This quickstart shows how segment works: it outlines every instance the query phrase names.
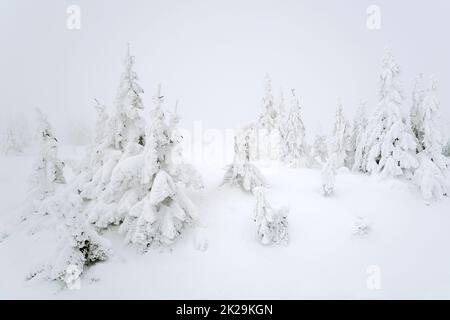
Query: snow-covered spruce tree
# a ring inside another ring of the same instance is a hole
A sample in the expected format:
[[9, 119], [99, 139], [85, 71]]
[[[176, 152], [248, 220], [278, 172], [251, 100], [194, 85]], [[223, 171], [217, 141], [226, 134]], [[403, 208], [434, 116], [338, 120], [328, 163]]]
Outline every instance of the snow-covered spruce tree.
[[273, 244], [279, 244], [286, 245], [288, 242], [288, 227], [287, 214], [289, 210], [285, 207], [278, 209], [273, 209], [267, 200], [262, 187], [258, 187], [254, 189], [254, 194], [256, 198], [256, 203], [254, 211], [255, 213], [255, 221], [257, 225], [257, 235], [262, 244], [266, 245]]
[[45, 115], [44, 115], [40, 109], [36, 109], [37, 117], [37, 138], [39, 146], [37, 159], [35, 161], [33, 173], [30, 179], [31, 183], [32, 191], [37, 199], [44, 199], [49, 194], [53, 192], [58, 184], [64, 184], [65, 180], [63, 172], [64, 163], [58, 158], [58, 141], [53, 134], [53, 130]]
[[152, 245], [170, 244], [175, 241], [185, 227], [198, 219], [195, 207], [185, 193], [185, 187], [202, 185], [199, 176], [193, 168], [186, 164], [172, 161], [172, 152], [179, 142], [179, 137], [176, 130], [178, 116], [174, 115], [168, 120], [162, 108], [163, 97], [158, 89], [157, 93], [153, 100], [150, 119], [146, 128], [145, 145], [142, 151], [138, 154], [122, 158], [114, 168], [110, 181], [96, 203], [91, 210], [90, 220], [100, 227], [106, 227], [110, 224], [121, 224], [119, 232], [125, 235], [126, 241], [138, 244], [144, 251]]
[[336, 109], [334, 126], [331, 139], [330, 148], [329, 154], [333, 154], [336, 156], [336, 160], [335, 164], [337, 169], [347, 165], [349, 165], [349, 154], [351, 150], [350, 139], [351, 139], [350, 132], [350, 126], [348, 122], [345, 118], [343, 112], [342, 104], [339, 102]]
[[287, 119], [288, 113], [286, 109], [284, 93], [282, 89], [280, 89], [280, 93], [279, 100], [277, 106], [277, 119], [278, 123], [277, 125], [281, 131], [283, 125], [286, 121]]
[[13, 154], [17, 155], [22, 153], [27, 146], [30, 145], [31, 140], [31, 136], [29, 132], [29, 128], [26, 117], [18, 115], [14, 115], [5, 120], [4, 127], [2, 127], [2, 132], [0, 132], [0, 153], [6, 155]]
[[233, 163], [227, 166], [223, 181], [223, 184], [228, 183], [233, 186], [240, 186], [243, 190], [253, 192], [254, 188], [266, 186], [267, 184], [262, 174], [256, 166], [250, 162], [250, 150], [249, 141], [250, 137], [247, 135], [236, 134], [234, 141], [234, 159]]
[[264, 86], [265, 92], [264, 96], [262, 100], [262, 112], [259, 118], [259, 124], [261, 128], [267, 130], [268, 133], [270, 133], [274, 130], [278, 129], [277, 122], [278, 118], [278, 114], [277, 109], [275, 105], [274, 98], [272, 94], [272, 90], [271, 79], [269, 75], [270, 74], [266, 74], [264, 81]]
[[323, 134], [321, 132], [317, 132], [314, 138], [313, 144], [311, 148], [311, 158], [315, 163], [321, 167], [324, 165], [328, 157], [327, 137]]
[[367, 161], [366, 146], [367, 137], [366, 130], [368, 122], [366, 111], [366, 101], [361, 101], [356, 113], [353, 124], [352, 131], [352, 140], [351, 145], [353, 146], [354, 158], [353, 171], [366, 172], [365, 165]]
[[419, 108], [416, 125], [417, 124], [416, 130], [419, 133], [418, 150], [422, 150], [418, 153], [419, 167], [414, 173], [414, 179], [420, 188], [423, 196], [426, 201], [430, 201], [434, 199], [439, 199], [448, 192], [447, 171], [449, 163], [448, 159], [442, 154], [443, 145], [441, 135], [437, 127], [436, 120], [438, 116], [439, 108], [439, 102], [437, 94], [437, 81], [432, 78], [430, 87], [427, 91], [423, 100]]
[[19, 154], [23, 152], [23, 149], [16, 131], [15, 130], [10, 124], [8, 124], [5, 130], [0, 137], [1, 138], [0, 145], [0, 149], [1, 153], [5, 155], [14, 154]]
[[382, 71], [380, 77], [379, 103], [376, 112], [370, 120], [368, 126], [367, 146], [368, 146], [366, 167], [368, 172], [372, 174], [379, 174], [383, 177], [394, 177], [403, 176], [411, 179], [413, 170], [418, 166], [416, 155], [417, 142], [412, 132], [409, 116], [409, 114], [402, 109], [403, 97], [400, 88], [399, 78], [400, 70], [389, 51], [384, 56], [382, 63]]
[[116, 109], [112, 119], [115, 133], [114, 138], [115, 148], [125, 152], [125, 155], [133, 155], [139, 153], [144, 145], [145, 127], [145, 121], [141, 118], [140, 111], [144, 108], [140, 95], [144, 92], [137, 82], [139, 78], [133, 68], [135, 62], [134, 57], [130, 53], [129, 45], [124, 60], [124, 70], [121, 77], [116, 99]]
[[325, 196], [329, 196], [333, 194], [334, 192], [334, 188], [335, 180], [337, 172], [337, 167], [336, 162], [337, 164], [338, 157], [336, 153], [332, 153], [326, 163], [324, 165], [322, 169], [321, 175], [322, 177], [322, 187], [323, 195]]
[[83, 200], [78, 194], [72, 192], [66, 195], [61, 203], [60, 213], [62, 220], [62, 224], [61, 228], [62, 234], [60, 237], [57, 250], [53, 260], [48, 266], [50, 279], [64, 282], [70, 287], [71, 283], [79, 278], [80, 275], [84, 272], [85, 268], [93, 264], [106, 260], [111, 254], [111, 249], [109, 243], [97, 233], [93, 226], [86, 221], [83, 209], [84, 205]]
[[280, 156], [280, 141], [281, 139], [280, 126], [283, 119], [280, 115], [279, 109], [280, 105], [277, 106], [272, 95], [272, 89], [270, 76], [266, 73], [264, 86], [265, 92], [262, 102], [262, 110], [258, 120], [258, 151], [259, 153], [258, 158], [261, 160], [279, 160]]
[[301, 107], [298, 99], [293, 88], [292, 92], [290, 109], [287, 118], [282, 127], [281, 134], [282, 149], [281, 147], [283, 161], [296, 167], [305, 166], [307, 165], [308, 157], [308, 147], [305, 138], [305, 129], [301, 115]]
[[[142, 152], [145, 142], [145, 121], [139, 112], [143, 109], [142, 101], [140, 96], [143, 92], [137, 82], [138, 78], [134, 68], [134, 58], [130, 53], [128, 46], [124, 61], [124, 70], [121, 77], [114, 108], [112, 114], [108, 117], [105, 111], [104, 107], [98, 106], [98, 117], [93, 147], [95, 154], [85, 161], [94, 167], [94, 173], [89, 177], [89, 181], [80, 186], [80, 191], [83, 198], [91, 200], [97, 199], [105, 190], [110, 181], [113, 170], [120, 160]], [[94, 164], [90, 164], [93, 160]]]
[[104, 164], [105, 152], [111, 145], [113, 135], [108, 132], [108, 121], [109, 117], [106, 111], [106, 107], [99, 103], [96, 98], [94, 107], [97, 115], [94, 130], [94, 134], [91, 142], [87, 149], [87, 153], [84, 159], [73, 168], [77, 175], [76, 182], [78, 189], [83, 195], [83, 197], [90, 198], [86, 195], [90, 192], [86, 191], [86, 190], [89, 185], [93, 186], [99, 183], [92, 182], [95, 175]]
[[[421, 122], [423, 118], [423, 110], [422, 106], [424, 101], [425, 95], [426, 94], [425, 89], [423, 86], [423, 74], [419, 74], [416, 78], [415, 81], [412, 96], [412, 106], [410, 114], [411, 124], [412, 131], [418, 141], [421, 141], [423, 138], [423, 132], [421, 132], [422, 124]], [[418, 152], [422, 151], [420, 143], [417, 147], [418, 148]]]

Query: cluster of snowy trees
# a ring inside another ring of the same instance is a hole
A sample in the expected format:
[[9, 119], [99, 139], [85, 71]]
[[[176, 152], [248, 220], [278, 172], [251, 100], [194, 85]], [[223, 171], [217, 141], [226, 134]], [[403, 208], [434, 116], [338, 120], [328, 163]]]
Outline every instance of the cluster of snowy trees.
[[432, 77], [427, 88], [423, 89], [421, 79], [423, 77], [418, 77], [413, 92], [412, 107], [408, 108], [404, 103], [405, 99], [399, 81], [400, 70], [391, 53], [387, 52], [382, 61], [382, 70], [380, 76], [379, 102], [376, 111], [368, 120], [367, 125], [356, 148], [356, 154], [353, 169], [367, 173], [380, 175], [387, 178], [401, 177], [412, 181], [418, 185], [425, 200], [430, 201], [447, 195], [448, 183], [448, 160], [443, 153], [443, 138], [438, 129], [437, 120], [439, 116], [439, 105], [436, 80]]
[[[423, 88], [422, 77], [418, 77], [413, 93], [413, 101], [411, 109], [407, 107], [400, 83], [400, 69], [390, 52], [386, 52], [382, 60], [382, 68], [379, 81], [379, 101], [373, 114], [368, 114], [365, 101], [361, 102], [352, 122], [346, 119], [341, 102], [337, 104], [333, 129], [329, 139], [319, 134], [314, 137], [313, 145], [309, 145], [305, 138], [305, 128], [301, 112], [301, 106], [294, 90], [291, 91], [290, 106], [286, 110], [283, 94], [276, 101], [272, 94], [270, 77], [266, 74], [261, 113], [257, 121], [238, 132], [239, 139], [247, 142], [242, 146], [249, 156], [247, 160], [276, 159], [294, 167], [322, 167], [323, 187], [324, 196], [333, 194], [335, 177], [340, 168], [345, 167], [356, 172], [379, 175], [385, 178], [402, 178], [410, 180], [418, 185], [425, 200], [430, 201], [447, 195], [449, 162], [445, 155], [448, 149], [444, 145], [436, 122], [439, 116], [439, 102], [437, 92], [437, 82], [432, 78], [427, 88]], [[252, 168], [249, 173], [256, 171]]]
[[288, 243], [288, 227], [287, 216], [288, 208], [273, 209], [267, 200], [266, 191], [268, 184], [259, 169], [250, 161], [249, 146], [249, 135], [237, 134], [235, 138], [234, 146], [235, 150], [234, 161], [226, 168], [226, 172], [224, 178], [224, 183], [239, 187], [246, 192], [251, 192], [254, 196], [256, 200], [254, 212], [254, 218], [257, 228], [257, 235], [262, 244], [268, 245], [271, 244], [282, 244], [284, 245]]
[[182, 161], [180, 143], [182, 138], [177, 129], [179, 118], [175, 108], [171, 113], [163, 109], [164, 98], [158, 85], [151, 108], [144, 107], [141, 96], [143, 92], [138, 83], [138, 77], [134, 69], [134, 58], [128, 49], [125, 60], [114, 108], [108, 111], [106, 106], [96, 103], [97, 117], [94, 139], [85, 157], [75, 169], [75, 178], [69, 180], [64, 177], [64, 162], [58, 157], [58, 142], [44, 114], [38, 110], [39, 151], [32, 177], [32, 214], [27, 218], [47, 216], [57, 221], [62, 230], [58, 249], [52, 263], [40, 269], [46, 272], [47, 278], [66, 281], [69, 276], [71, 282], [81, 275], [86, 266], [107, 259], [111, 252], [110, 244], [99, 234], [113, 225], [119, 225], [118, 231], [125, 236], [126, 241], [137, 245], [140, 250], [144, 251], [153, 246], [169, 245], [178, 239], [188, 225], [195, 225], [199, 220], [197, 209], [186, 193], [187, 188], [202, 188], [202, 179], [192, 166]]
[[[111, 110], [96, 102], [97, 117], [93, 139], [84, 158], [73, 168], [74, 178], [66, 179], [65, 164], [58, 155], [58, 141], [48, 120], [41, 111], [37, 110], [39, 148], [31, 180], [31, 205], [25, 219], [53, 219], [61, 230], [60, 243], [52, 261], [33, 275], [44, 272], [49, 279], [71, 282], [82, 274], [86, 266], [107, 259], [112, 253], [111, 246], [100, 234], [115, 225], [127, 242], [134, 244], [143, 252], [154, 246], [169, 245], [178, 240], [188, 226], [199, 226], [199, 214], [187, 192], [189, 188], [199, 189], [203, 186], [201, 176], [193, 167], [182, 160], [180, 143], [182, 138], [178, 130], [179, 118], [176, 105], [172, 112], [164, 109], [164, 96], [159, 85], [154, 95], [151, 107], [145, 107], [134, 66], [135, 61], [128, 48], [114, 106]], [[286, 244], [288, 240], [287, 208], [274, 209], [267, 199], [267, 181], [253, 161], [266, 158], [277, 160], [293, 167], [322, 167], [323, 193], [328, 196], [333, 194], [336, 174], [344, 167], [349, 170], [391, 178], [398, 177], [410, 180], [418, 185], [427, 202], [447, 195], [449, 159], [444, 154], [449, 152], [449, 144], [445, 147], [436, 123], [439, 113], [439, 104], [436, 80], [432, 78], [428, 86], [423, 88], [423, 76], [418, 77], [413, 92], [412, 107], [407, 109], [399, 81], [400, 69], [388, 52], [383, 58], [380, 79], [379, 101], [375, 112], [369, 116], [366, 109], [366, 102], [362, 101], [352, 122], [345, 118], [342, 104], [338, 101], [332, 135], [328, 140], [325, 135], [317, 134], [311, 146], [307, 143], [301, 105], [295, 90], [291, 90], [287, 109], [283, 93], [277, 101], [273, 98], [270, 77], [266, 75], [261, 113], [258, 120], [235, 133], [235, 154], [233, 163], [227, 167], [224, 182], [237, 186], [252, 194], [255, 200], [254, 219], [259, 240], [264, 244]], [[367, 232], [367, 224], [362, 222], [357, 225], [358, 235]], [[14, 149], [15, 134], [10, 134], [8, 150]]]

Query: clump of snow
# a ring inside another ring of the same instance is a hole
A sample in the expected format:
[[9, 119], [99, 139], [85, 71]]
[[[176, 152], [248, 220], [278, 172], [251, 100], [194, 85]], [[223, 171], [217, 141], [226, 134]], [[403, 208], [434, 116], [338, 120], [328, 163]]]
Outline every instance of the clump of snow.
[[355, 218], [353, 234], [354, 235], [358, 237], [363, 237], [367, 236], [370, 232], [371, 230], [371, 226], [370, 224], [365, 217], [359, 216]]

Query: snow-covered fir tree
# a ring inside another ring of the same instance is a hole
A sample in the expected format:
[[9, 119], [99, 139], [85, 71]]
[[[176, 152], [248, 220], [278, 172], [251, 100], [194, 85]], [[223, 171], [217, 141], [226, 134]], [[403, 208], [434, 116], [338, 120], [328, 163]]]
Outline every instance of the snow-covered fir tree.
[[142, 155], [143, 165], [138, 183], [124, 194], [124, 200], [118, 209], [127, 213], [124, 221], [120, 228], [119, 232], [126, 234], [126, 240], [140, 245], [145, 249], [152, 245], [170, 244], [180, 235], [186, 226], [198, 220], [197, 210], [186, 194], [184, 189], [189, 186], [199, 185], [198, 176], [192, 168], [186, 171], [187, 166], [172, 161], [172, 151], [179, 142], [175, 127], [178, 122], [178, 117], [175, 113], [171, 119], [167, 119], [162, 107], [163, 98], [159, 86], [153, 101], [153, 106], [149, 123], [146, 130], [146, 144]]
[[[423, 85], [423, 81], [424, 75], [420, 74], [416, 77], [413, 89], [412, 98], [412, 106], [410, 114], [411, 124], [412, 131], [419, 142], [423, 139], [423, 132], [421, 132], [422, 123], [421, 122], [423, 118], [423, 108], [422, 108], [426, 92], [426, 91]], [[418, 152], [422, 151], [420, 144], [418, 144]]]
[[266, 245], [273, 244], [279, 244], [286, 245], [288, 242], [288, 227], [287, 214], [289, 210], [285, 207], [278, 209], [273, 209], [267, 200], [262, 186], [254, 189], [254, 194], [256, 198], [256, 203], [254, 211], [255, 217], [255, 221], [257, 225], [257, 235], [262, 244]]
[[88, 266], [106, 260], [112, 253], [109, 242], [98, 234], [94, 227], [87, 222], [83, 210], [83, 200], [77, 193], [72, 193], [66, 195], [61, 202], [60, 211], [59, 213], [62, 220], [61, 233], [57, 250], [54, 257], [48, 266], [50, 279], [62, 281], [66, 283], [69, 288], [79, 278]]
[[[72, 166], [77, 175], [77, 179], [78, 190], [82, 193], [83, 197], [89, 198], [87, 190], [89, 185], [93, 186], [98, 184], [92, 183], [94, 176], [103, 165], [104, 164], [105, 152], [112, 144], [113, 134], [108, 133], [108, 122], [109, 116], [104, 105], [100, 104], [98, 100], [95, 99], [95, 103], [94, 107], [97, 115], [94, 130], [94, 134], [91, 142], [88, 147], [86, 157], [81, 161], [75, 165]], [[99, 176], [95, 178], [98, 180]]]
[[292, 88], [291, 103], [287, 118], [283, 126], [281, 138], [282, 148], [281, 147], [283, 161], [297, 167], [307, 165], [308, 157], [308, 147], [305, 138], [305, 127], [302, 120], [301, 111], [301, 107], [298, 98], [295, 94], [294, 88], [293, 90]]
[[34, 165], [34, 169], [31, 178], [32, 190], [36, 197], [42, 199], [55, 190], [57, 185], [65, 183], [65, 180], [63, 172], [64, 163], [59, 159], [58, 152], [58, 141], [54, 135], [53, 130], [44, 113], [40, 109], [36, 109], [37, 117], [37, 139], [39, 146], [37, 158]]
[[379, 174], [384, 177], [395, 177], [402, 176], [410, 178], [413, 171], [418, 165], [416, 154], [417, 142], [412, 132], [409, 115], [403, 108], [403, 96], [400, 87], [399, 76], [400, 70], [393, 57], [388, 51], [382, 61], [382, 68], [380, 79], [379, 103], [376, 112], [370, 120], [368, 126], [367, 145], [367, 162], [366, 167], [368, 172], [372, 174]]
[[268, 186], [262, 174], [256, 166], [250, 162], [250, 147], [249, 142], [250, 136], [237, 134], [234, 139], [234, 160], [232, 164], [228, 165], [223, 180], [223, 184], [227, 183], [233, 186], [240, 186], [243, 190], [253, 192], [254, 188]]
[[353, 147], [354, 158], [353, 167], [353, 171], [367, 172], [366, 171], [365, 165], [367, 161], [366, 146], [366, 142], [367, 138], [366, 134], [366, 130], [368, 122], [366, 111], [366, 101], [361, 101], [356, 113], [353, 124], [352, 129], [352, 140], [351, 144]]
[[121, 224], [119, 232], [125, 234], [126, 241], [138, 244], [144, 250], [153, 245], [169, 244], [176, 240], [186, 226], [194, 223], [197, 219], [196, 208], [185, 193], [185, 188], [201, 185], [200, 177], [192, 167], [186, 164], [172, 161], [172, 152], [180, 141], [175, 128], [178, 122], [177, 114], [168, 119], [162, 107], [163, 98], [159, 87], [154, 98], [149, 121], [146, 128], [145, 145], [141, 152], [135, 155], [124, 157], [114, 166], [109, 183], [90, 209], [90, 220], [100, 227], [106, 227], [110, 224]]
[[4, 125], [1, 126], [0, 137], [0, 153], [6, 155], [12, 154], [15, 155], [21, 154], [27, 146], [31, 145], [31, 135], [30, 135], [28, 122], [26, 117], [21, 115], [12, 115], [8, 119], [4, 119]]
[[344, 166], [349, 165], [349, 154], [351, 150], [351, 145], [350, 126], [348, 122], [344, 117], [342, 103], [341, 105], [340, 100], [336, 109], [335, 117], [335, 121], [332, 134], [331, 139], [329, 154], [334, 154], [336, 157], [336, 163], [335, 161], [336, 168], [340, 168]]
[[326, 135], [323, 134], [320, 129], [319, 129], [314, 138], [313, 144], [312, 144], [311, 148], [311, 152], [310, 156], [312, 160], [312, 162], [319, 166], [319, 167], [323, 167], [328, 157], [328, 152], [327, 139]]
[[283, 125], [286, 123], [288, 115], [288, 111], [286, 108], [286, 104], [285, 99], [284, 92], [281, 88], [280, 90], [279, 101], [278, 100], [277, 107], [277, 122], [278, 122], [277, 126], [281, 132], [282, 128], [283, 130]]
[[266, 74], [264, 81], [264, 87], [265, 91], [264, 96], [262, 100], [262, 111], [259, 118], [259, 124], [261, 128], [267, 130], [268, 133], [270, 133], [274, 130], [278, 130], [278, 114], [277, 109], [275, 105], [274, 98], [272, 92], [272, 88], [271, 79], [269, 75], [270, 74]]
[[279, 160], [281, 151], [280, 146], [281, 135], [280, 128], [284, 119], [280, 112], [283, 106], [279, 104], [284, 104], [284, 99], [277, 105], [273, 97], [271, 80], [270, 76], [266, 73], [264, 84], [264, 88], [265, 92], [262, 101], [261, 113], [257, 122], [258, 132], [258, 159], [263, 160]]
[[14, 128], [9, 125], [8, 125], [5, 130], [0, 137], [1, 138], [0, 145], [0, 149], [1, 153], [5, 155], [12, 154], [19, 154], [23, 152], [23, 149], [18, 136], [17, 133]]
[[443, 146], [442, 137], [438, 129], [436, 121], [438, 117], [439, 107], [439, 102], [437, 92], [437, 82], [432, 78], [430, 87], [427, 91], [422, 102], [418, 108], [417, 116], [416, 129], [418, 133], [418, 151], [419, 167], [414, 173], [414, 179], [420, 189], [425, 200], [430, 201], [434, 199], [439, 199], [448, 192], [448, 172], [447, 172], [449, 161], [442, 153]]
[[142, 118], [140, 112], [144, 108], [140, 94], [144, 92], [137, 82], [138, 78], [137, 74], [134, 70], [135, 59], [130, 53], [129, 45], [124, 60], [124, 69], [120, 81], [116, 98], [115, 113], [112, 119], [112, 124], [114, 132], [114, 140], [115, 148], [126, 152], [124, 154], [137, 154], [142, 148], [144, 144], [145, 126], [145, 122]]
[[83, 198], [91, 200], [98, 198], [103, 192], [110, 181], [113, 170], [121, 159], [138, 154], [143, 150], [145, 143], [145, 121], [140, 112], [143, 108], [143, 104], [140, 95], [143, 91], [137, 82], [138, 78], [136, 73], [133, 68], [135, 62], [128, 45], [124, 61], [124, 69], [121, 76], [114, 108], [111, 115], [107, 115], [103, 106], [97, 105], [97, 120], [95, 132], [95, 139], [91, 151], [94, 155], [89, 155], [85, 162], [91, 169], [92, 174], [85, 175], [88, 181], [80, 184], [80, 191]]
[[332, 153], [326, 163], [324, 165], [322, 169], [321, 175], [322, 177], [322, 191], [324, 196], [329, 196], [333, 194], [334, 192], [334, 187], [337, 171], [337, 165], [338, 157], [336, 153]]

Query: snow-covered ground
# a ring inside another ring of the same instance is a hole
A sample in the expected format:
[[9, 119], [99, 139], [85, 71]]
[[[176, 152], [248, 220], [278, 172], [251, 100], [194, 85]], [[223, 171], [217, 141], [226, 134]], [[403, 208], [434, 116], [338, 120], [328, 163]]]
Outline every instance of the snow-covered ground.
[[[23, 204], [27, 187], [27, 179], [33, 159], [30, 155], [0, 157], [0, 220], [3, 240], [0, 244], [0, 299], [28, 298], [63, 299], [104, 299], [109, 298], [136, 299], [227, 299], [372, 298], [450, 298], [450, 254], [448, 248], [450, 241], [450, 199], [426, 206], [415, 186], [396, 180], [383, 180], [354, 173], [340, 172], [337, 177], [334, 197], [325, 198], [321, 195], [319, 170], [260, 167], [271, 185], [268, 194], [273, 206], [290, 205], [289, 222], [290, 243], [286, 246], [263, 246], [258, 242], [253, 217], [254, 197], [238, 189], [220, 185], [225, 170], [218, 166], [200, 167], [206, 188], [190, 193], [207, 225], [204, 230], [188, 230], [177, 243], [169, 248], [149, 251], [146, 255], [138, 253], [135, 247], [123, 244], [123, 238], [113, 230], [105, 235], [113, 243], [114, 255], [109, 261], [92, 266], [83, 276], [80, 290], [61, 289], [59, 284], [38, 280], [26, 281], [26, 277], [34, 267], [49, 257], [56, 246], [54, 228], [45, 228], [32, 234], [26, 223], [15, 225], [19, 214], [16, 209]], [[362, 238], [353, 234], [358, 215], [370, 223], [370, 232]], [[72, 147], [65, 147], [62, 152], [63, 158], [80, 157], [81, 151]], [[196, 250], [195, 242], [203, 237], [207, 239], [209, 248], [205, 251]], [[374, 276], [379, 289], [369, 286]]]

